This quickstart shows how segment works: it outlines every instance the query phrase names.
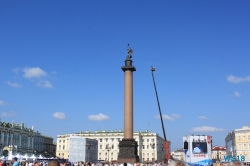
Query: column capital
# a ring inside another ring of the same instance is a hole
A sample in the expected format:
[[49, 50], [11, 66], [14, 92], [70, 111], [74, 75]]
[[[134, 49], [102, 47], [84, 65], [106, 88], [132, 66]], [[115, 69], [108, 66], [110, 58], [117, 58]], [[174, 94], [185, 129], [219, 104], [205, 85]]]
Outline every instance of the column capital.
[[134, 62], [130, 59], [127, 59], [123, 62], [125, 62], [125, 66], [122, 66], [121, 68], [124, 72], [128, 70], [130, 70], [132, 72], [136, 71], [136, 69], [133, 65], [132, 67], [132, 62]]

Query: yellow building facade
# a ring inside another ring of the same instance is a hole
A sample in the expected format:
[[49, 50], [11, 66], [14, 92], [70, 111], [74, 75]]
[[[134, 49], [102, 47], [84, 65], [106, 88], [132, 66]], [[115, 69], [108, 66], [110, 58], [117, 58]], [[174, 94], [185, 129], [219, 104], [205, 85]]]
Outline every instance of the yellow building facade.
[[245, 162], [250, 162], [250, 127], [248, 126], [243, 126], [242, 128], [233, 130], [232, 132], [228, 133], [227, 138], [226, 136], [225, 141], [227, 152], [227, 156], [239, 156], [239, 158], [243, 157], [245, 158]]
[[[123, 131], [120, 130], [116, 131], [108, 131], [102, 130], [104, 131], [97, 131], [93, 132], [87, 131], [74, 134], [57, 135], [57, 139], [56, 156], [60, 158], [68, 159], [69, 157], [70, 140], [70, 136], [78, 136], [97, 140], [98, 142], [98, 160], [112, 161], [117, 160], [119, 149], [119, 141], [123, 140], [124, 135]], [[166, 155], [165, 149], [163, 145], [164, 143], [164, 139], [157, 134], [148, 131], [144, 132], [134, 132], [134, 138], [138, 143], [138, 154], [140, 158], [141, 161], [156, 161], [154, 160], [162, 161], [164, 158], [165, 153]], [[169, 141], [169, 147], [171, 147], [171, 143]]]

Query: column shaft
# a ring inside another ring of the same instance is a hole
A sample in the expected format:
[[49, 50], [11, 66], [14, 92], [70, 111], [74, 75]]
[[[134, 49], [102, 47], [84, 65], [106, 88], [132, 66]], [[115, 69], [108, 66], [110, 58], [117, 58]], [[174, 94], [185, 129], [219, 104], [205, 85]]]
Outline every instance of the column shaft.
[[124, 138], [127, 139], [132, 139], [133, 137], [133, 74], [130, 70], [126, 70], [124, 73], [124, 108]]

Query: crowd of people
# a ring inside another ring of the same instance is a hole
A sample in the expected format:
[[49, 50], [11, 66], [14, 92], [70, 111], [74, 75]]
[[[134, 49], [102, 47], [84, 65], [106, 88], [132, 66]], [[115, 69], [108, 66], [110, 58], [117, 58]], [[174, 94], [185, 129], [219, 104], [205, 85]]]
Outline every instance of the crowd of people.
[[[181, 161], [173, 161], [169, 163], [163, 162], [156, 162], [132, 163], [134, 164], [128, 163], [108, 162], [85, 162], [79, 161], [81, 162], [58, 162], [57, 160], [47, 161], [49, 160], [39, 161], [18, 161], [18, 159], [16, 157], [12, 159], [14, 160], [8, 161], [0, 161], [0, 166], [189, 166], [185, 162]], [[235, 162], [223, 163], [215, 163], [208, 166], [245, 166], [247, 165], [242, 162], [236, 161]], [[189, 165], [190, 166], [200, 166], [198, 165]]]

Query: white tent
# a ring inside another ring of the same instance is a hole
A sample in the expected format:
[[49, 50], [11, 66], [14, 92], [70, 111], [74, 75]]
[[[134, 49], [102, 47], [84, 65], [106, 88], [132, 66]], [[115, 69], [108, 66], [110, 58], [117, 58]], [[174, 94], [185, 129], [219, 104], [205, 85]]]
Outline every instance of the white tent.
[[22, 158], [22, 155], [18, 153], [19, 154], [17, 154], [13, 157], [19, 158], [17, 159]]
[[3, 156], [1, 157], [0, 158], [2, 160], [6, 159], [5, 158], [5, 156]]
[[21, 157], [27, 160], [29, 157], [26, 153], [24, 156]]
[[30, 157], [30, 158], [34, 160], [37, 158], [34, 154]]
[[39, 159], [45, 159], [45, 157], [40, 154], [38, 158]]

